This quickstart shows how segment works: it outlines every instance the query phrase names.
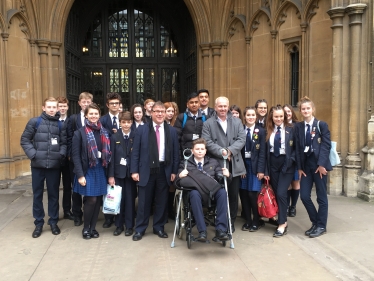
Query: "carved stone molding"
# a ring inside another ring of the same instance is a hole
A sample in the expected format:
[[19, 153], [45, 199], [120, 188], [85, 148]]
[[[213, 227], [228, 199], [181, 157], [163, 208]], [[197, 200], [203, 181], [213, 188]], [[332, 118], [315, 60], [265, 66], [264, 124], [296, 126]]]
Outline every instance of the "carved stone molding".
[[37, 44], [39, 48], [39, 52], [37, 52], [41, 55], [48, 55], [48, 46], [50, 45], [50, 41], [44, 40], [36, 40], [36, 44]]
[[202, 55], [203, 59], [205, 57], [209, 57], [210, 45], [209, 43], [204, 43], [200, 44], [200, 47], [202, 51]]
[[351, 4], [350, 6], [349, 4], [345, 10], [349, 16], [350, 17], [350, 21], [349, 25], [362, 24], [362, 15], [367, 6], [366, 4]]
[[270, 33], [272, 37], [272, 39], [276, 39], [276, 37], [278, 33], [278, 31], [276, 30], [271, 30]]
[[310, 4], [309, 10], [306, 16], [307, 22], [310, 22], [311, 18], [318, 12], [314, 11], [319, 8], [318, 4], [318, 0], [315, 0], [311, 6]]
[[52, 56], [60, 56], [59, 52], [60, 46], [61, 48], [62, 43], [58, 42], [50, 42], [50, 44], [52, 51]]
[[221, 54], [222, 42], [212, 42], [210, 45], [212, 49], [212, 56], [221, 56]]
[[300, 24], [301, 30], [304, 34], [306, 31], [307, 26], [308, 28], [308, 23], [304, 22]]
[[341, 7], [337, 7], [339, 8], [335, 8], [331, 9], [328, 11], [327, 12], [330, 17], [330, 18], [333, 22], [332, 26], [331, 27], [332, 29], [336, 28], [343, 27], [342, 20], [345, 15], [345, 8]]
[[252, 36], [246, 36], [245, 38], [246, 44], [250, 44], [250, 42], [252, 38]]
[[9, 35], [9, 33], [1, 33], [1, 35], [3, 39], [3, 41], [8, 41]]

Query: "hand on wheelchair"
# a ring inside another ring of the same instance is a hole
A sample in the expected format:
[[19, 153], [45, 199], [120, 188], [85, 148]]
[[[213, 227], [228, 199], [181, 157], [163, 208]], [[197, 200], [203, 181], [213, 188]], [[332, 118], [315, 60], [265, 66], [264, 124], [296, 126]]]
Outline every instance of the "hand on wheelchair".
[[184, 171], [183, 169], [179, 175], [179, 178], [183, 178], [187, 176], [188, 174], [188, 172], [185, 168]]

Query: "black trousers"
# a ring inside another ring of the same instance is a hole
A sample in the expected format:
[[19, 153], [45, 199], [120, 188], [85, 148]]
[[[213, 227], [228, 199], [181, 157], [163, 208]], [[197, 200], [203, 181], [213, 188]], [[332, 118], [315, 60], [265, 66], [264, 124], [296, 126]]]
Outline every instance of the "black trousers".
[[70, 211], [72, 206], [72, 201], [71, 203], [72, 197], [72, 183], [69, 165], [71, 161], [65, 161], [65, 165], [61, 167], [61, 171], [63, 188], [63, 192], [62, 205], [64, 213]]
[[[83, 214], [82, 208], [83, 202], [82, 197], [79, 193], [73, 192], [72, 195], [72, 211], [75, 217], [79, 217], [82, 218]], [[71, 181], [73, 187], [75, 176], [75, 175], [73, 171], [74, 169], [74, 163], [71, 161], [69, 161], [69, 165]]]
[[278, 217], [278, 223], [283, 224], [287, 222], [287, 211], [288, 207], [287, 200], [287, 192], [292, 180], [294, 175], [295, 169], [292, 169], [292, 173], [282, 173], [282, 169], [286, 160], [286, 156], [282, 155], [275, 157], [273, 153], [271, 153], [270, 160], [270, 183], [275, 193], [278, 206], [279, 210]]
[[[257, 202], [258, 192], [256, 191], [249, 191], [244, 189], [240, 189], [239, 191], [242, 204], [242, 208], [245, 216], [246, 222], [248, 225], [253, 226], [259, 226], [259, 216]], [[252, 215], [253, 213], [253, 217], [252, 219]]]
[[122, 186], [122, 196], [121, 201], [120, 214], [116, 215], [115, 222], [116, 227], [123, 227], [124, 224], [127, 229], [134, 227], [135, 221], [135, 203], [137, 188], [136, 190], [136, 185], [132, 178], [127, 177], [125, 178], [115, 178], [116, 185]]
[[[231, 220], [232, 224], [234, 224], [237, 216], [238, 208], [239, 189], [241, 184], [241, 176], [235, 176], [237, 177], [232, 177], [232, 181], [231, 182], [228, 186], [228, 192], [230, 211]], [[231, 174], [232, 172], [232, 166], [230, 161], [229, 163], [229, 170]]]

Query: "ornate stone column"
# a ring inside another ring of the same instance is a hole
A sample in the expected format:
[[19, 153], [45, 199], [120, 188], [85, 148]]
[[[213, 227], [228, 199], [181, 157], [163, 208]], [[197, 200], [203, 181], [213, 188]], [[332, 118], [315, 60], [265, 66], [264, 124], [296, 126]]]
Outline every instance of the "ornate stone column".
[[[332, 140], [337, 141], [337, 149], [340, 155], [341, 144], [340, 142], [341, 138], [341, 134], [340, 134], [342, 126], [341, 120], [342, 104], [342, 68], [343, 58], [342, 54], [343, 46], [343, 19], [345, 15], [345, 9], [340, 7], [331, 9], [327, 12], [332, 20], [332, 27], [331, 25], [333, 35], [332, 74], [332, 111], [331, 109], [332, 117], [332, 122], [330, 127]], [[339, 195], [342, 193], [343, 181], [343, 170], [342, 165], [338, 165], [329, 173], [328, 182], [328, 193], [331, 195]]]
[[219, 88], [221, 76], [220, 78], [220, 58], [221, 54], [222, 42], [212, 42], [211, 44], [213, 60], [213, 85], [213, 93], [215, 97], [221, 96], [222, 94], [223, 93], [219, 92], [220, 88], [220, 86]]
[[272, 99], [270, 103], [271, 104], [273, 104], [275, 102], [276, 98], [276, 87], [275, 80], [276, 82], [275, 75], [275, 71], [277, 63], [276, 64], [275, 58], [277, 57], [276, 54], [276, 37], [278, 33], [278, 31], [276, 30], [271, 30], [270, 32], [272, 39], [272, 60], [271, 58], [272, 66], [272, 71], [271, 76], [272, 80], [271, 81], [272, 85], [271, 87], [272, 91], [271, 95]]
[[9, 142], [11, 141], [9, 129], [10, 129], [9, 122], [9, 109], [8, 98], [9, 94], [8, 83], [8, 73], [7, 66], [8, 68], [7, 46], [9, 35], [9, 33], [0, 33], [3, 40], [3, 53], [1, 54], [3, 62], [4, 62], [4, 66], [1, 73], [3, 74], [3, 83], [2, 88], [3, 90], [1, 95], [0, 93], [1, 116], [1, 120], [4, 127], [2, 129], [2, 135], [3, 137], [1, 141], [2, 149], [1, 148], [0, 158], [6, 161], [9, 161], [11, 157], [10, 144]]
[[209, 76], [210, 70], [209, 60], [210, 54], [210, 44], [208, 43], [201, 43], [200, 46], [202, 53], [202, 70], [203, 76], [202, 74], [203, 80], [200, 84], [201, 85], [200, 88], [202, 88], [210, 90], [210, 78], [209, 80], [210, 74]]
[[52, 86], [53, 96], [57, 97], [58, 96], [65, 96], [65, 94], [61, 92], [60, 85], [60, 81], [59, 68], [59, 61], [60, 57], [59, 50], [62, 44], [63, 43], [55, 42], [51, 42], [50, 44], [52, 51], [52, 80], [51, 82]]
[[347, 6], [346, 11], [348, 13], [350, 20], [349, 24], [350, 28], [350, 71], [349, 106], [349, 124], [348, 133], [349, 141], [348, 154], [345, 161], [344, 180], [344, 192], [347, 197], [355, 197], [359, 188], [359, 175], [361, 167], [361, 159], [359, 155], [359, 138], [360, 120], [359, 116], [360, 112], [360, 71], [361, 69], [360, 64], [361, 56], [360, 52], [362, 32], [362, 15], [367, 5], [365, 4], [354, 4]]
[[47, 61], [48, 55], [48, 47], [50, 43], [50, 41], [42, 40], [36, 40], [36, 42], [39, 48], [39, 52], [38, 53], [40, 57], [40, 64], [41, 82], [41, 86], [42, 98], [43, 100], [49, 97], [50, 96], [49, 92], [48, 83], [48, 59]]

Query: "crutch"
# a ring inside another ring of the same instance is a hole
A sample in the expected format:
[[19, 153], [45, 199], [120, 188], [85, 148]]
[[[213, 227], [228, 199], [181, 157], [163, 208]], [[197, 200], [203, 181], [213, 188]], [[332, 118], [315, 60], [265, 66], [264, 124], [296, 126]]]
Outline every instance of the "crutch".
[[[179, 220], [181, 201], [182, 201], [183, 189], [180, 190], [177, 211], [175, 222], [175, 226], [173, 238], [171, 245], [172, 248], [175, 247], [175, 239], [177, 228], [178, 226], [179, 228]], [[187, 164], [189, 159], [192, 155], [192, 153], [191, 149], [188, 148], [183, 151], [184, 163], [184, 169], [187, 170]]]
[[[228, 193], [227, 180], [226, 176], [224, 176], [224, 180], [225, 188], [227, 196], [227, 202], [228, 218], [229, 222], [230, 240], [230, 248], [233, 249], [234, 249], [234, 244], [232, 234], [231, 219], [230, 210]], [[223, 148], [221, 151], [222, 156], [224, 160], [223, 163], [224, 168], [226, 168], [226, 161], [228, 157], [228, 150], [227, 148]], [[224, 152], [226, 152], [225, 156], [224, 153]]]

